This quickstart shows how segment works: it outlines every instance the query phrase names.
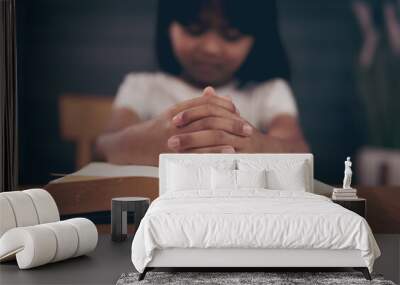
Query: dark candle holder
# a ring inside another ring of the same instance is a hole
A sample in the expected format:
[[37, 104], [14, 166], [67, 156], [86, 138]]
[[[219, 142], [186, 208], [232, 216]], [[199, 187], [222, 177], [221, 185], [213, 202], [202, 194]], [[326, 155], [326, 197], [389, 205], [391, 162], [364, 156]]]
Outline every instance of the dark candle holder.
[[136, 230], [139, 226], [140, 222], [144, 216], [149, 206], [150, 202], [150, 198], [138, 197], [120, 197], [112, 199], [111, 208], [111, 231], [112, 241], [116, 241], [118, 242], [126, 240], [128, 235], [127, 233], [128, 219], [128, 212], [133, 212], [134, 216], [134, 223]]

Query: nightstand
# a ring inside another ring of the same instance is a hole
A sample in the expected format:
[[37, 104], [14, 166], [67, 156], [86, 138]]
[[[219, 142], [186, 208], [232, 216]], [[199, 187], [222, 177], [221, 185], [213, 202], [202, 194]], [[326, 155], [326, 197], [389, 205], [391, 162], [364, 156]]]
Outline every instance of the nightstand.
[[366, 199], [362, 198], [358, 198], [356, 199], [340, 200], [332, 199], [333, 202], [338, 204], [345, 208], [354, 212], [358, 214], [364, 218], [366, 218]]

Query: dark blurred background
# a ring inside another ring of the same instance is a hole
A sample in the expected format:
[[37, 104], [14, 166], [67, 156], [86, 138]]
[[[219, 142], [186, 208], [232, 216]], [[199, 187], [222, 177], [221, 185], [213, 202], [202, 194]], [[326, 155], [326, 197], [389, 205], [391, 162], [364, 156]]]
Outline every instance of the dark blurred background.
[[[53, 178], [49, 173], [68, 173], [75, 170], [75, 145], [60, 138], [58, 103], [59, 96], [68, 92], [106, 96], [114, 96], [125, 74], [132, 71], [151, 71], [157, 68], [153, 50], [156, 0], [84, 0], [17, 0], [19, 133], [20, 141], [20, 185], [45, 184]], [[354, 86], [354, 73], [355, 59], [361, 42], [358, 27], [351, 9], [351, 1], [330, 1], [310, 0], [306, 1], [278, 0], [281, 22], [281, 32], [290, 57], [293, 73], [292, 87], [299, 105], [302, 126], [315, 156], [315, 177], [329, 183], [340, 184], [343, 177], [343, 162], [348, 155], [352, 156], [365, 142], [365, 119]]]

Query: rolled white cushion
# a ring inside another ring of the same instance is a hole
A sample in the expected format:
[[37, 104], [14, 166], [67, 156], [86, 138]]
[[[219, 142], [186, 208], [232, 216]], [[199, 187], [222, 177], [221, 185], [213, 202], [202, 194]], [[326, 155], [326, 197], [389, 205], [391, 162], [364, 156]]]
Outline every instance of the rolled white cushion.
[[74, 257], [85, 254], [95, 249], [97, 245], [98, 239], [98, 234], [97, 229], [94, 224], [90, 220], [83, 218], [72, 218], [74, 219], [65, 220], [64, 222], [68, 223], [74, 226], [77, 232], [78, 236], [78, 247], [74, 255]]
[[16, 222], [12, 207], [11, 208], [10, 202], [6, 198], [1, 195], [0, 196], [0, 238], [8, 230], [17, 227]]
[[47, 227], [53, 231], [56, 237], [57, 246], [55, 254], [51, 262], [55, 262], [73, 257], [78, 249], [78, 234], [74, 226], [67, 222], [63, 221], [64, 222], [55, 222], [51, 223], [43, 224], [43, 227]]
[[13, 191], [9, 192], [4, 192], [0, 194], [9, 201], [14, 213], [17, 227], [22, 227], [35, 225], [39, 223], [38, 216], [36, 209], [32, 200], [29, 195], [21, 191]]
[[7, 259], [16, 254], [17, 263], [20, 269], [26, 269], [39, 266], [51, 262], [55, 255], [57, 246], [56, 237], [53, 231], [50, 229], [41, 225], [35, 225], [37, 226], [22, 227], [14, 228], [6, 232], [0, 239], [0, 260]]
[[51, 195], [46, 191], [42, 189], [29, 189], [22, 192], [29, 195], [33, 202], [39, 219], [39, 224], [49, 223], [59, 221], [60, 219], [59, 211], [55, 202]]
[[0, 239], [0, 261], [10, 260], [16, 257], [18, 265], [20, 269], [26, 269], [50, 263], [85, 254], [95, 249], [98, 239], [97, 229], [91, 221], [83, 218], [77, 218], [69, 220], [26, 227], [19, 227], [8, 230]]

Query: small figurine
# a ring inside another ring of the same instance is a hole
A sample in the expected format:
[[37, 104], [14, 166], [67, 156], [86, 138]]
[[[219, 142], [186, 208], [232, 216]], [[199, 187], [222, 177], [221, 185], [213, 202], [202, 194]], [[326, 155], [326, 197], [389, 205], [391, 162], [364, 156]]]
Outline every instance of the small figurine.
[[332, 199], [335, 200], [353, 200], [358, 199], [357, 193], [357, 189], [351, 187], [352, 173], [352, 163], [350, 159], [350, 157], [347, 157], [346, 161], [344, 162], [345, 166], [343, 184], [342, 188], [334, 188], [332, 194]]
[[351, 170], [352, 162], [350, 161], [350, 157], [347, 157], [347, 160], [344, 162], [345, 166], [344, 176], [343, 185], [343, 189], [352, 189], [351, 185], [352, 173], [352, 168]]

